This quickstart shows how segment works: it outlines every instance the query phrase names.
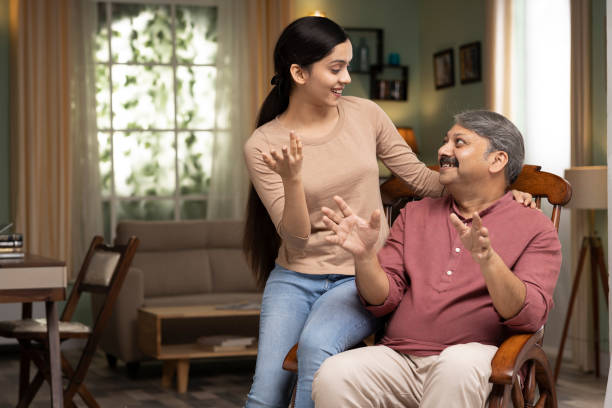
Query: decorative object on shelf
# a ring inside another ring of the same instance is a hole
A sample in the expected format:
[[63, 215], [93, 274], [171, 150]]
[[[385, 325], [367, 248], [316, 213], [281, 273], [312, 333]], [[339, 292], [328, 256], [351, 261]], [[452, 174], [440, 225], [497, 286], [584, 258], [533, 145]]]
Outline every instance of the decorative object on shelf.
[[481, 81], [481, 47], [480, 42], [474, 42], [460, 46], [459, 50], [460, 68], [460, 82], [463, 84]]
[[454, 62], [453, 49], [449, 48], [438, 52], [433, 55], [434, 73], [434, 80], [435, 88], [438, 89], [454, 86], [455, 81], [454, 76]]
[[356, 53], [354, 53], [354, 58], [355, 56], [357, 61], [354, 64], [360, 72], [365, 72], [369, 71], [370, 63], [370, 52], [365, 38], [360, 36], [358, 47], [357, 45]]
[[388, 57], [388, 64], [392, 66], [398, 66], [400, 63], [400, 55], [397, 53], [390, 53]]
[[[349, 71], [354, 74], [366, 74], [370, 72], [370, 65], [378, 65], [382, 64], [383, 54], [383, 30], [376, 28], [344, 28], [353, 46], [353, 61], [349, 67]], [[363, 53], [367, 54], [364, 59]]]
[[408, 67], [399, 65], [372, 65], [370, 71], [370, 97], [373, 99], [383, 100], [402, 101], [407, 100], [408, 90]]
[[583, 237], [574, 279], [572, 285], [571, 294], [566, 315], [560, 344], [555, 364], [554, 375], [555, 383], [559, 375], [566, 338], [573, 309], [581, 279], [585, 259], [588, 251], [590, 256], [591, 278], [592, 285], [591, 290], [593, 337], [593, 354], [596, 378], [600, 376], [599, 352], [600, 348], [599, 321], [599, 287], [603, 288], [603, 294], [607, 307], [609, 289], [607, 272], [601, 240], [595, 229], [594, 210], [607, 210], [607, 166], [580, 166], [570, 168], [565, 170], [565, 178], [570, 182], [573, 192], [571, 200], [566, 206], [572, 210], [589, 210], [589, 236]]

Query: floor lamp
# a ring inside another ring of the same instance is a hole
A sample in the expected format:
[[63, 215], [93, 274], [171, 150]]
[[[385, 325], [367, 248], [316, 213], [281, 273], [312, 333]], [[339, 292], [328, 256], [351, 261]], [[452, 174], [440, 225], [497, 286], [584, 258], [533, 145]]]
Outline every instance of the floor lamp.
[[584, 166], [582, 167], [574, 167], [565, 170], [565, 177], [572, 186], [572, 197], [566, 207], [574, 209], [589, 210], [589, 236], [583, 237], [576, 270], [571, 290], [571, 294], [564, 325], [560, 346], [555, 364], [554, 376], [555, 382], [558, 378], [566, 339], [573, 308], [579, 286], [587, 251], [590, 252], [592, 292], [592, 303], [594, 335], [595, 369], [596, 376], [600, 377], [599, 352], [599, 305], [598, 292], [600, 279], [605, 297], [606, 305], [608, 305], [608, 283], [607, 272], [600, 238], [597, 234], [594, 227], [594, 209], [607, 209], [607, 166]]

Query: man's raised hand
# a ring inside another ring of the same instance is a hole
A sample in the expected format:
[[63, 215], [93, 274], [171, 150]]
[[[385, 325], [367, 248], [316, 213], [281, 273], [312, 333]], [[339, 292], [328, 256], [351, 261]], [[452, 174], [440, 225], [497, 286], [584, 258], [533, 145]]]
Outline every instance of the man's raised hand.
[[340, 209], [342, 217], [329, 208], [325, 207], [321, 209], [324, 214], [323, 221], [326, 227], [335, 233], [326, 237], [326, 241], [340, 246], [357, 257], [367, 255], [371, 255], [375, 250], [375, 246], [378, 240], [380, 227], [381, 217], [380, 210], [376, 210], [372, 213], [369, 222], [352, 213], [351, 209], [342, 198], [338, 196], [334, 196], [334, 200]]
[[457, 232], [464, 246], [471, 254], [473, 259], [479, 264], [481, 264], [490, 259], [493, 253], [489, 237], [488, 229], [482, 225], [482, 220], [476, 212], [473, 215], [471, 228], [469, 227], [460, 220], [456, 214], [452, 213], [450, 216], [450, 220]]
[[283, 146], [280, 153], [275, 150], [270, 150], [270, 155], [263, 153], [262, 157], [267, 166], [272, 170], [278, 174], [284, 179], [293, 179], [300, 175], [303, 157], [302, 152], [302, 143], [292, 130], [290, 133], [290, 142], [289, 146]]

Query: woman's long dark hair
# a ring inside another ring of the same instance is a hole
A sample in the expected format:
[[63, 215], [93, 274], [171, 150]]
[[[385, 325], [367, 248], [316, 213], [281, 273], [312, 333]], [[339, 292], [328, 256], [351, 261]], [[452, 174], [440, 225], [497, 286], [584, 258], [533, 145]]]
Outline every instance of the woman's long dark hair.
[[[257, 128], [272, 120], [287, 109], [293, 82], [290, 72], [291, 65], [296, 64], [306, 68], [328, 55], [335, 46], [346, 41], [348, 37], [342, 28], [331, 20], [323, 17], [304, 17], [294, 21], [283, 30], [275, 46], [274, 55], [275, 74], [271, 81], [274, 86], [267, 96], [260, 109], [257, 120]], [[259, 287], [263, 288], [275, 262], [281, 241], [265, 207], [251, 183], [248, 197], [245, 228], [243, 240], [243, 249], [254, 274]]]

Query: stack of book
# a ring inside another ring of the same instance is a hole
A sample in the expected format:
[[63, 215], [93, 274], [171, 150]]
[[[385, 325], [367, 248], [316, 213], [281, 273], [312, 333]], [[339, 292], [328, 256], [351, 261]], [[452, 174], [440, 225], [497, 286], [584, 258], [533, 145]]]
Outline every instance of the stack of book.
[[0, 234], [0, 259], [7, 258], [20, 258], [24, 257], [23, 246], [23, 234], [17, 233], [12, 233], [10, 234]]
[[230, 335], [218, 335], [214, 336], [203, 336], [197, 339], [197, 344], [205, 348], [212, 348], [212, 352], [223, 352], [242, 351], [253, 345], [255, 341], [255, 337], [249, 337]]

